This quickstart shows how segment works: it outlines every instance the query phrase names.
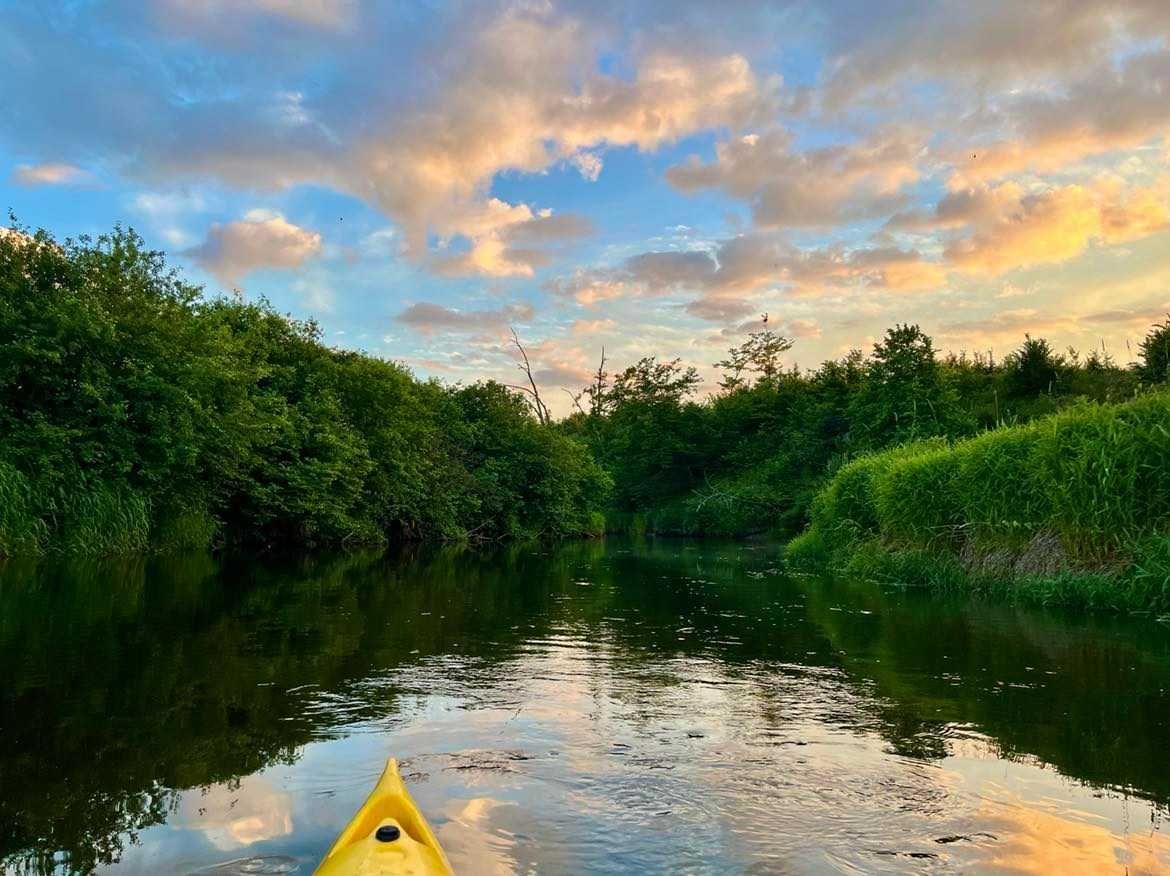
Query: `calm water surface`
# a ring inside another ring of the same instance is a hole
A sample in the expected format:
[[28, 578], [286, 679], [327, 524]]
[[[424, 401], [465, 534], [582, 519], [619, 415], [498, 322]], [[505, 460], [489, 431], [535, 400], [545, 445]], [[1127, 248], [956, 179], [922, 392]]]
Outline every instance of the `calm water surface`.
[[1086, 619], [777, 573], [775, 548], [713, 543], [611, 541], [484, 553], [448, 549], [405, 555], [257, 561], [199, 556], [97, 564], [11, 564], [0, 570], [0, 857], [6, 870], [107, 870], [132, 873], [309, 872], [371, 787], [387, 755], [400, 758], [408, 782], [460, 873], [705, 872], [785, 873], [946, 871], [1163, 872], [1170, 869], [1170, 628], [1151, 619]]

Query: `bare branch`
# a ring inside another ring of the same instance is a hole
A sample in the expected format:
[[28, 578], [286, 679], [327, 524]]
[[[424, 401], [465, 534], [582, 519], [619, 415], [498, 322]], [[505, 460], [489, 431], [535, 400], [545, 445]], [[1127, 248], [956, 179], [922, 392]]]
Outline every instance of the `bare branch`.
[[547, 407], [541, 398], [533, 373], [530, 361], [526, 351], [514, 327], [509, 326], [513, 343], [520, 353], [524, 362], [516, 364], [518, 368], [526, 375], [530, 388], [520, 387], [531, 396], [530, 403], [537, 416], [538, 421], [543, 425], [547, 425], [551, 418]]
[[587, 413], [579, 402], [587, 390], [580, 390], [574, 392], [564, 387], [561, 387], [562, 391], [568, 394], [575, 408], [583, 414]]
[[590, 412], [595, 415], [603, 414], [605, 398], [608, 387], [608, 374], [605, 370], [606, 360], [605, 346], [602, 346], [600, 360], [592, 386], [583, 392], [590, 396]]

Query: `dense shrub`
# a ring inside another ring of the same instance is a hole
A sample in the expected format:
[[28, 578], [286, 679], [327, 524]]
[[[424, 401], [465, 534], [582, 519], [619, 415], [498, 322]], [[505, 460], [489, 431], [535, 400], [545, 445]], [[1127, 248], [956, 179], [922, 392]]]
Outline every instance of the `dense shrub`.
[[403, 367], [360, 354], [326, 348], [316, 325], [276, 314], [267, 304], [207, 297], [176, 274], [132, 232], [118, 230], [96, 240], [56, 241], [46, 234], [15, 231], [0, 238], [0, 555], [55, 550], [79, 553], [135, 552], [151, 547], [204, 547], [216, 539], [257, 544], [358, 544], [393, 538], [498, 538], [522, 535], [595, 533], [608, 482], [584, 446], [555, 427], [538, 424], [513, 392], [493, 382], [455, 389], [416, 380]]

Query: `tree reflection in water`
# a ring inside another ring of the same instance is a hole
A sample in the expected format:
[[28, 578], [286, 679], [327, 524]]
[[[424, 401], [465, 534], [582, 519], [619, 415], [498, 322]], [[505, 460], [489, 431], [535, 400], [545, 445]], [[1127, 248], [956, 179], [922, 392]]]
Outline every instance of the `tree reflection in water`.
[[[610, 541], [480, 552], [451, 548], [294, 559], [188, 556], [80, 563], [7, 564], [0, 572], [0, 854], [13, 870], [90, 869], [126, 858], [212, 862], [259, 850], [311, 863], [349, 814], [387, 753], [402, 754], [452, 856], [476, 869], [606, 869], [725, 861], [881, 867], [888, 856], [923, 856], [1007, 867], [1026, 862], [1079, 867], [1108, 853], [1137, 867], [1170, 863], [1161, 832], [1139, 841], [1036, 801], [1064, 787], [1082, 809], [1125, 792], [1156, 815], [1170, 800], [1163, 744], [1170, 729], [1170, 631], [1147, 620], [1074, 618], [881, 589], [866, 583], [783, 578], [771, 548], [711, 543]], [[1023, 801], [979, 771], [988, 763], [1020, 785], [1041, 784]], [[608, 852], [582, 839], [591, 824], [608, 825]], [[695, 826], [703, 840], [679, 838], [679, 827]]]

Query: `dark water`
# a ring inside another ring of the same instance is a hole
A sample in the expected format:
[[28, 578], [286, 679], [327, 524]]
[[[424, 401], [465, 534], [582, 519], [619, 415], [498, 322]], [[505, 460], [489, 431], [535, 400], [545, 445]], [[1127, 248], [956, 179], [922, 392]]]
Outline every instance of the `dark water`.
[[183, 558], [97, 564], [9, 566], [0, 571], [0, 852], [7, 870], [108, 868], [137, 873], [309, 872], [393, 755], [460, 872], [899, 872], [912, 871], [1155, 872], [1170, 869], [1170, 628], [1151, 619], [1084, 619], [777, 574], [775, 550], [744, 545], [608, 542], [482, 554], [449, 549], [389, 558], [354, 556], [297, 561]]

